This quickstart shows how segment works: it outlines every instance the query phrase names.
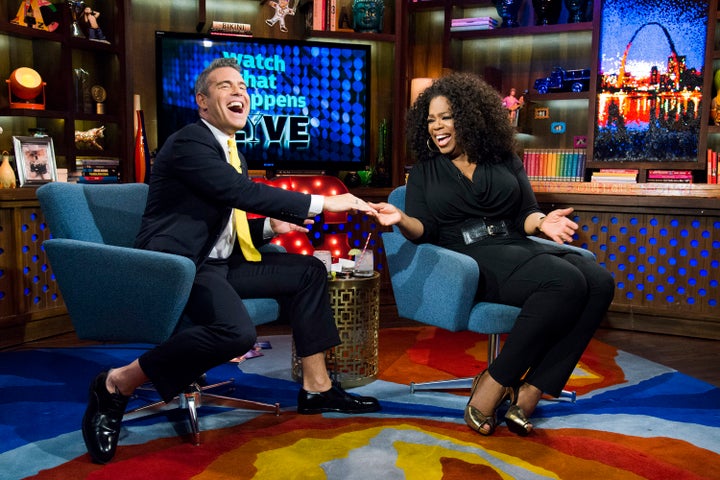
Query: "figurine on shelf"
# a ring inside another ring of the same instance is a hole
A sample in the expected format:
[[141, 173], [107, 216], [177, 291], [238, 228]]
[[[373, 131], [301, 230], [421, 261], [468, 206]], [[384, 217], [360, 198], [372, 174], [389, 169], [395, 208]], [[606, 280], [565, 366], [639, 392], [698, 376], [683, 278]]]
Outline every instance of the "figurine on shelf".
[[384, 4], [384, 0], [354, 0], [352, 6], [353, 19], [355, 32], [359, 32], [364, 33], [368, 32], [381, 33], [383, 24]]
[[711, 100], [711, 119], [716, 126], [720, 126], [720, 70], [716, 70], [713, 77], [713, 83], [716, 94]]
[[91, 40], [106, 43], [110, 43], [106, 38], [102, 30], [99, 25], [97, 20], [101, 13], [93, 10], [90, 6], [85, 6], [79, 21], [84, 29], [87, 33], [87, 37]]
[[2, 162], [0, 165], [0, 188], [16, 188], [16, 184], [15, 173], [10, 164], [10, 156], [8, 151], [2, 151]]
[[524, 106], [524, 96], [520, 96], [520, 98], [517, 98], [517, 93], [515, 88], [511, 88], [508, 95], [503, 99], [503, 105], [509, 112], [509, 119], [512, 126], [518, 126], [519, 113], [520, 109]]
[[711, 99], [711, 118], [715, 126], [720, 126], [720, 94], [719, 94]]
[[72, 21], [71, 24], [71, 28], [70, 28], [72, 37], [79, 38], [85, 38], [85, 35], [80, 27], [79, 22], [79, 18], [82, 14], [85, 5], [82, 0], [66, 0], [66, 3], [70, 12]]
[[272, 1], [272, 0], [267, 3], [275, 10], [274, 16], [266, 20], [266, 24], [272, 27], [277, 23], [279, 23], [281, 32], [286, 33], [288, 32], [285, 21], [285, 17], [288, 15], [294, 16], [296, 12], [297, 0], [294, 7], [289, 7], [289, 0], [284, 0]]
[[103, 150], [103, 147], [98, 142], [98, 140], [104, 137], [104, 126], [100, 126], [84, 131], [75, 130], [75, 140], [76, 148], [81, 149], [88, 149]]

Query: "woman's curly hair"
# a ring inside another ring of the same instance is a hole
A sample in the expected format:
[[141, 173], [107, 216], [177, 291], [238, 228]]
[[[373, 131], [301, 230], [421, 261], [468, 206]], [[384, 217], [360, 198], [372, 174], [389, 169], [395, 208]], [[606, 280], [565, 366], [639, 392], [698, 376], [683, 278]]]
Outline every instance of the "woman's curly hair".
[[473, 74], [456, 72], [438, 79], [419, 96], [407, 113], [406, 133], [410, 147], [418, 162], [430, 160], [440, 154], [436, 151], [430, 151], [428, 144], [429, 136], [427, 122], [430, 101], [436, 97], [443, 96], [447, 98], [451, 106], [458, 145], [467, 153], [470, 161], [482, 163], [496, 163], [507, 161], [515, 149], [514, 130], [508, 119], [508, 111], [503, 105], [499, 92], [479, 77]]

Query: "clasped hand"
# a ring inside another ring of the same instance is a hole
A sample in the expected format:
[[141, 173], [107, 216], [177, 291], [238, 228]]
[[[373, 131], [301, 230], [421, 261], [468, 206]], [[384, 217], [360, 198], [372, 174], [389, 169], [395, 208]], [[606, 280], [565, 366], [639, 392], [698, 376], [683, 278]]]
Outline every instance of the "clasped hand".
[[[360, 211], [374, 216], [377, 214], [376, 210], [364, 201], [349, 193], [344, 194], [324, 197], [323, 206], [323, 210], [330, 212]], [[277, 235], [288, 233], [294, 231], [308, 233], [310, 229], [304, 226], [314, 224], [314, 219], [305, 219], [304, 224], [300, 225], [276, 219], [270, 218], [270, 226], [273, 232]]]

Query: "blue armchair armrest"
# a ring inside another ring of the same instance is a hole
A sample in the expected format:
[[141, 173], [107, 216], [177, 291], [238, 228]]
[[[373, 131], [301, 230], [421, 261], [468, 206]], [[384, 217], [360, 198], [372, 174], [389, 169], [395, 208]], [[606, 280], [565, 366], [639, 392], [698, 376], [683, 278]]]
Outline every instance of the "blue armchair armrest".
[[528, 238], [539, 243], [551, 245], [558, 247], [564, 248], [572, 252], [574, 252], [587, 257], [594, 260], [596, 259], [596, 255], [592, 252], [586, 249], [571, 245], [567, 244], [561, 245], [551, 240], [539, 237], [533, 236], [529, 236]]
[[453, 331], [466, 330], [469, 315], [477, 289], [479, 274], [478, 266], [471, 257], [430, 244], [415, 245], [396, 232], [383, 232], [382, 237], [398, 312], [401, 317], [410, 318]]
[[[79, 337], [86, 339], [159, 343], [168, 338], [175, 328], [188, 298], [196, 270], [194, 263], [186, 257], [164, 253], [68, 239], [49, 239], [43, 243], [66, 305], [72, 314], [73, 324]], [[137, 292], [143, 292], [142, 301], [137, 298]], [[148, 325], [147, 319], [152, 319], [152, 325]]]

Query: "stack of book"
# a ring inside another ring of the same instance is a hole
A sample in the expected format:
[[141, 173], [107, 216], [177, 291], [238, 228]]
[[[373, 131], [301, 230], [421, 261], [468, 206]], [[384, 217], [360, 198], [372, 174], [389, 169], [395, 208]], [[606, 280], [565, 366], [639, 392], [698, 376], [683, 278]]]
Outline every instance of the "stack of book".
[[211, 27], [208, 32], [210, 35], [231, 36], [252, 37], [252, 32], [250, 24], [243, 23], [227, 22], [213, 21]]
[[592, 173], [591, 182], [600, 183], [637, 183], [638, 173], [638, 169], [601, 169], [598, 171]]
[[708, 148], [707, 161], [707, 184], [718, 184], [718, 152]]
[[647, 171], [647, 182], [666, 183], [692, 183], [692, 170], [659, 170], [653, 169]]
[[584, 178], [586, 155], [586, 151], [579, 149], [525, 149], [523, 155], [523, 161], [527, 175], [530, 180], [541, 181], [565, 181], [582, 182]]
[[452, 19], [451, 24], [451, 31], [455, 32], [459, 31], [478, 30], [487, 30], [496, 28], [498, 24], [497, 20], [491, 17], [472, 17], [470, 18], [460, 18]]
[[80, 175], [77, 179], [78, 183], [119, 183], [120, 179], [119, 170], [119, 161], [116, 159], [83, 159], [81, 162], [81, 168]]

